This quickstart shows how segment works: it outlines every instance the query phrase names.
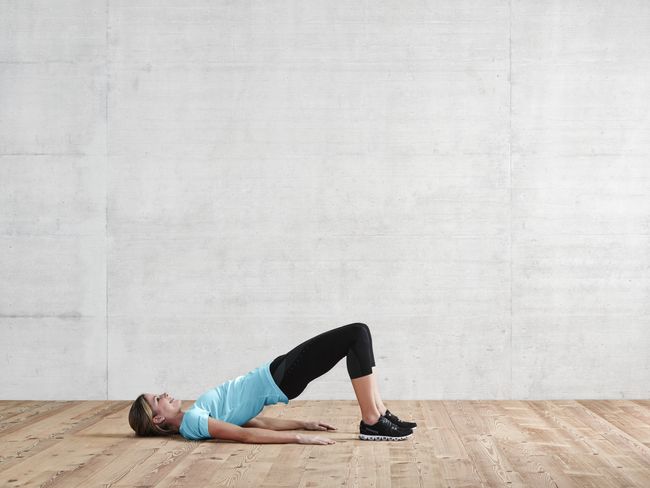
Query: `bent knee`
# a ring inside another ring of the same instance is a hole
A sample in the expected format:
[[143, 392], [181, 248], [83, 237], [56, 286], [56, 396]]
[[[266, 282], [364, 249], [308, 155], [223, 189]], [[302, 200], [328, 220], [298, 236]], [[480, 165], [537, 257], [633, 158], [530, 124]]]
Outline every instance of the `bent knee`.
[[349, 327], [353, 327], [359, 330], [359, 332], [363, 332], [365, 331], [369, 336], [370, 334], [370, 330], [367, 324], [358, 322], [359, 323], [355, 323], [349, 324]]

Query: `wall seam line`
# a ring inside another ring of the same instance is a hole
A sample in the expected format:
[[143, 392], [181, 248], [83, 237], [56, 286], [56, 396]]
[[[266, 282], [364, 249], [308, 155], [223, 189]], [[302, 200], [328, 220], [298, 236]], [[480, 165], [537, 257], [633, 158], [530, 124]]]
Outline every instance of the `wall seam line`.
[[105, 352], [106, 386], [106, 401], [109, 397], [109, 329], [108, 288], [109, 284], [108, 275], [108, 200], [109, 170], [109, 129], [108, 102], [110, 81], [109, 78], [109, 4], [110, 0], [106, 0], [105, 10], [106, 20], [106, 33], [105, 40], [106, 44], [105, 59], [105, 75], [106, 79], [105, 94], [105, 196], [105, 317], [106, 337], [105, 342], [106, 348]]
[[509, 218], [509, 231], [510, 291], [510, 342], [509, 346], [510, 356], [510, 399], [513, 399], [513, 348], [512, 344], [513, 328], [513, 233], [513, 220], [512, 216], [513, 212], [512, 157], [512, 0], [509, 0], [509, 59], [508, 76], [509, 98], [509, 125], [508, 138], [509, 160], [509, 189], [510, 193]]

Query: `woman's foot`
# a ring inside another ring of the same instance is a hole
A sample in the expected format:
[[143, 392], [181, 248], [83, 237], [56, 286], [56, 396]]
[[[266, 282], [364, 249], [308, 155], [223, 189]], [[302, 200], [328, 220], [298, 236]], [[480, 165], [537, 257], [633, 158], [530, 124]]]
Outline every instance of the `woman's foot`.
[[387, 409], [384, 414], [385, 417], [397, 426], [402, 428], [415, 430], [417, 425], [415, 422], [403, 421], [393, 414]]
[[407, 439], [411, 436], [413, 431], [410, 429], [404, 429], [399, 427], [393, 423], [384, 416], [380, 416], [377, 422], [374, 424], [368, 425], [365, 421], [360, 421], [360, 431], [359, 438], [362, 440], [378, 440], [399, 441]]

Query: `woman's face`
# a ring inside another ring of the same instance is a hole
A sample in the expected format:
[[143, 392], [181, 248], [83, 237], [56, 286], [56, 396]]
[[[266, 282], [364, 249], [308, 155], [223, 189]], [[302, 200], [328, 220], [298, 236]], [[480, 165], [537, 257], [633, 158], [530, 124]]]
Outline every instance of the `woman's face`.
[[181, 410], [181, 400], [170, 397], [167, 393], [159, 394], [146, 393], [145, 395], [145, 399], [152, 407], [154, 417], [158, 415], [168, 418], [174, 417]]

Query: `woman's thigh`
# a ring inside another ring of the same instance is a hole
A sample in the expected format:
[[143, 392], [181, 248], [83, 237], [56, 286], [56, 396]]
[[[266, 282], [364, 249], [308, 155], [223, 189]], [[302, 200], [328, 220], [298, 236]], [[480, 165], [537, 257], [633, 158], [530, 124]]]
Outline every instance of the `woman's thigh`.
[[[309, 382], [331, 370], [341, 359], [347, 356], [352, 346], [361, 336], [371, 344], [369, 330], [366, 324], [358, 323], [352, 323], [322, 333], [300, 344], [285, 354], [275, 358], [271, 364], [271, 372], [276, 383], [290, 399], [295, 397], [302, 392]], [[374, 359], [371, 345], [369, 355], [374, 366]]]

